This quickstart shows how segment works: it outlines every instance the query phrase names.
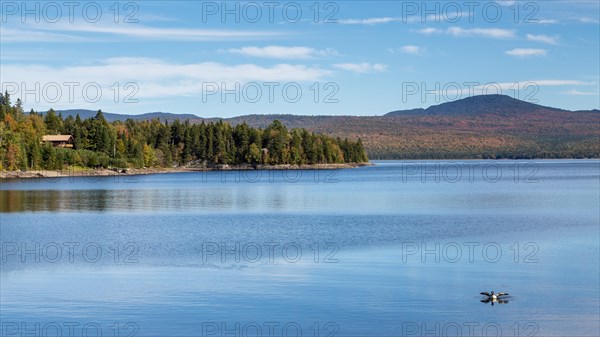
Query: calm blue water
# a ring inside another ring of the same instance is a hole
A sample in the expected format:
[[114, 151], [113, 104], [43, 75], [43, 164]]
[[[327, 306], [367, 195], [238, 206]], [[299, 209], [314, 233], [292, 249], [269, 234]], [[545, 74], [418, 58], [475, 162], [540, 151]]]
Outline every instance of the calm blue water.
[[[2, 336], [401, 336], [597, 336], [600, 332], [600, 205], [600, 161], [459, 161], [437, 162], [382, 161], [371, 167], [338, 171], [240, 172], [214, 173], [186, 173], [127, 177], [2, 180], [0, 191], [0, 229], [1, 241], [0, 308]], [[482, 303], [479, 291], [509, 292], [508, 303]]]

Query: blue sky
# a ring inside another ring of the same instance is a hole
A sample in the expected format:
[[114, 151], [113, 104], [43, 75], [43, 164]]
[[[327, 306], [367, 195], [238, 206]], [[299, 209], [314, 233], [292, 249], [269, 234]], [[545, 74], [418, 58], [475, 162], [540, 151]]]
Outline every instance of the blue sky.
[[573, 110], [600, 108], [599, 86], [600, 78], [600, 1], [570, 1], [320, 1], [212, 2], [208, 1], [68, 2], [1, 2], [0, 71], [2, 89], [23, 100], [25, 108], [38, 110], [82, 108], [129, 114], [156, 111], [195, 114], [204, 117], [228, 117], [246, 114], [278, 113], [316, 115], [380, 115], [393, 110], [423, 107], [483, 93], [501, 93], [536, 103]]

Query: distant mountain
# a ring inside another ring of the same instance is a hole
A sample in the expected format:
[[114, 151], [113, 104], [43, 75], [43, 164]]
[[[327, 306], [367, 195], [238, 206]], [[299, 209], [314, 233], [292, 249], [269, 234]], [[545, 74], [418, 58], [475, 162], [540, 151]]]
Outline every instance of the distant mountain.
[[[191, 120], [201, 118], [192, 114], [179, 114], [163, 112], [152, 112], [135, 115], [131, 115], [103, 112], [103, 114], [106, 120], [110, 122], [117, 121], [124, 121], [128, 119], [139, 120], [146, 120], [159, 119], [163, 121], [167, 120], [169, 121], [173, 121], [177, 119], [182, 120], [190, 119]], [[72, 109], [70, 110], [56, 110], [56, 113], [62, 114], [63, 118], [70, 116], [76, 117], [79, 113], [80, 118], [85, 119], [93, 117], [97, 114], [97, 110]]]
[[519, 100], [506, 95], [480, 95], [432, 106], [426, 109], [417, 109], [393, 111], [384, 116], [419, 115], [465, 115], [480, 114], [484, 113], [505, 115], [517, 113], [522, 113], [533, 112], [542, 110], [565, 111], [560, 109], [552, 108]]
[[[254, 127], [267, 127], [273, 120], [278, 119], [289, 128], [301, 127], [316, 132], [343, 138], [361, 138], [371, 159], [413, 159], [426, 158], [431, 159], [494, 158], [575, 158], [600, 157], [600, 110], [569, 111], [526, 102], [502, 95], [486, 95], [472, 97], [420, 109], [394, 111], [382, 116], [332, 116], [278, 115], [248, 115], [222, 119], [234, 125], [245, 122]], [[163, 120], [188, 119], [194, 123], [219, 120], [219, 118], [202, 118], [195, 115], [157, 112], [140, 115], [125, 115], [104, 113], [108, 121], [132, 119], [145, 120], [156, 118]], [[95, 115], [96, 111], [82, 110], [65, 110], [62, 117], [79, 112], [82, 118]]]

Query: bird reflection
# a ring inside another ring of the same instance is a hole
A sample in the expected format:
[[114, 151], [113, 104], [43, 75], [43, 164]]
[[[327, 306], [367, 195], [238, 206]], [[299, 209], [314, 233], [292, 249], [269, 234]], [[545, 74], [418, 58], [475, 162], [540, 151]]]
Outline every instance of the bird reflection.
[[486, 299], [482, 299], [481, 302], [484, 303], [491, 303], [492, 307], [495, 303], [501, 304], [505, 304], [510, 302], [509, 301], [505, 299], [494, 299], [488, 298]]

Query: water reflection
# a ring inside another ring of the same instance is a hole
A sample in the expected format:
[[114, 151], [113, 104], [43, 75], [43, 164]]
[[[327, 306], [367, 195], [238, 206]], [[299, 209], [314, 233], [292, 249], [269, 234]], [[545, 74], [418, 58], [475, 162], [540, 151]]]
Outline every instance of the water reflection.
[[188, 173], [140, 176], [132, 183], [110, 177], [96, 177], [92, 180], [82, 177], [47, 180], [5, 180], [0, 182], [0, 212], [100, 212], [105, 211], [146, 213], [150, 212], [255, 213], [269, 213], [273, 212], [309, 214], [321, 213], [354, 214], [453, 214], [478, 213], [482, 215], [519, 216], [526, 214], [545, 215], [549, 213], [572, 216], [587, 214], [597, 220], [599, 161], [539, 162], [539, 178], [537, 183], [516, 182], [511, 174], [512, 161], [492, 162], [506, 172], [501, 181], [491, 183], [481, 178], [456, 182], [429, 180], [424, 184], [421, 175], [407, 177], [404, 166], [411, 163], [399, 162], [380, 163], [376, 166], [348, 170], [336, 171], [335, 182], [329, 183], [315, 179], [315, 173], [304, 171], [300, 181], [283, 180], [280, 172], [258, 181], [246, 179], [224, 179], [223, 173]]
[[12, 213], [25, 212], [51, 212], [74, 211], [80, 212], [121, 211], [184, 211], [195, 210], [211, 212], [218, 209], [222, 210], [249, 211], [254, 210], [258, 211], [274, 209], [293, 209], [323, 205], [321, 200], [304, 195], [302, 189], [297, 189], [294, 194], [288, 186], [282, 186], [278, 188], [259, 186], [252, 186], [252, 188], [243, 188], [234, 185], [191, 189], [119, 189], [27, 190], [0, 190], [0, 212]]
[[130, 191], [87, 190], [4, 190], [0, 192], [0, 212], [23, 212], [58, 211], [101, 211], [105, 210], [109, 207], [119, 205], [122, 207], [129, 204], [132, 200], [131, 196], [126, 196]]
[[501, 304], [505, 304], [509, 303], [509, 301], [505, 299], [494, 299], [488, 298], [486, 299], [482, 299], [481, 302], [484, 303], [491, 303], [492, 307], [495, 303]]

